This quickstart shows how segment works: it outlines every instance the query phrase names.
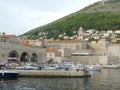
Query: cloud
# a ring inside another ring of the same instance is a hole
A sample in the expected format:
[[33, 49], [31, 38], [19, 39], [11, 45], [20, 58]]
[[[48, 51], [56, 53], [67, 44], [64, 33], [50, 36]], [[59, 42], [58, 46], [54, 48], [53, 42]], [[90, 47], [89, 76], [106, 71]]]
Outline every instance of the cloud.
[[[0, 28], [1, 32], [5, 32], [9, 34], [14, 34], [19, 35], [24, 33], [32, 29], [46, 24], [58, 19], [76, 11], [77, 11], [89, 4], [88, 1], [90, 0], [75, 0], [77, 1], [71, 0], [0, 0], [0, 26], [1, 24]], [[94, 0], [91, 0], [92, 4], [93, 2]], [[97, 1], [99, 0], [96, 0]]]

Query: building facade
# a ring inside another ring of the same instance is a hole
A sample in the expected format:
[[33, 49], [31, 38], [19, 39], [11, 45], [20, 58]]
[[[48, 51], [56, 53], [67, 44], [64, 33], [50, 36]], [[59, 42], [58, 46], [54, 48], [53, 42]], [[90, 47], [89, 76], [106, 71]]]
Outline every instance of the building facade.
[[[107, 64], [108, 62], [108, 58], [107, 51], [104, 45], [105, 44], [97, 43], [93, 44], [86, 42], [88, 41], [74, 40], [64, 40], [60, 41], [50, 41], [47, 43], [47, 47], [57, 49], [60, 51], [61, 51], [62, 60], [65, 61], [69, 61], [77, 63], [86, 64], [94, 64], [98, 63], [103, 64]], [[82, 54], [82, 55], [78, 55], [78, 54]], [[89, 54], [90, 55], [87, 55], [85, 54]], [[72, 54], [75, 53], [75, 55]], [[84, 53], [85, 55], [83, 55]]]
[[108, 57], [109, 59], [108, 64], [120, 64], [120, 45], [118, 44], [113, 44], [109, 46], [108, 49]]
[[0, 61], [1, 63], [12, 62], [16, 62], [23, 63], [21, 62], [25, 63], [29, 62], [42, 63], [45, 61], [46, 54], [46, 50], [43, 48], [38, 47], [34, 47], [34, 46], [24, 41], [19, 40], [17, 37], [18, 36], [13, 35], [9, 35], [3, 34], [4, 35], [0, 35]]

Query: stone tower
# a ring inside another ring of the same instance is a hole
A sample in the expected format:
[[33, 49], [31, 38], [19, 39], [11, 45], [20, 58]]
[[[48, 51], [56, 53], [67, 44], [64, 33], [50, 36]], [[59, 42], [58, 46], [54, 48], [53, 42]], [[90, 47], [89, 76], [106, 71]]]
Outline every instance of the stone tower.
[[78, 33], [78, 35], [77, 39], [80, 40], [84, 40], [84, 29], [81, 27], [80, 27], [77, 33]]
[[110, 0], [102, 0], [102, 4], [104, 7], [105, 2], [106, 2]]

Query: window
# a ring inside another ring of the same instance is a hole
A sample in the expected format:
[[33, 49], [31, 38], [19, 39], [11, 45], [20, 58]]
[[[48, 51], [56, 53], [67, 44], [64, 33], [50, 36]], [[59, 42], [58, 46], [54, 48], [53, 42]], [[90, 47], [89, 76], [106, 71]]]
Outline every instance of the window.
[[51, 53], [49, 55], [51, 58]]
[[4, 52], [2, 55], [2, 58], [4, 58]]
[[6, 42], [5, 38], [4, 40], [4, 44]]

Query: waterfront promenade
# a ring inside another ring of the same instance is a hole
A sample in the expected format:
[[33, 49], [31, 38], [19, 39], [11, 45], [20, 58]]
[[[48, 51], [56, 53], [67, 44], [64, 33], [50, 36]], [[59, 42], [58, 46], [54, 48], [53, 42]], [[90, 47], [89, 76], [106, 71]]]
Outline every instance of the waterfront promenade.
[[86, 75], [85, 75], [83, 71], [60, 71], [56, 70], [58, 71], [46, 70], [13, 70], [19, 72], [19, 77], [77, 77], [75, 78], [80, 77], [90, 77], [90, 74]]

